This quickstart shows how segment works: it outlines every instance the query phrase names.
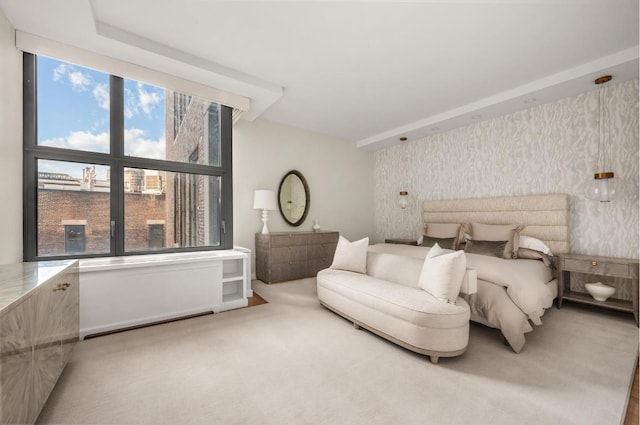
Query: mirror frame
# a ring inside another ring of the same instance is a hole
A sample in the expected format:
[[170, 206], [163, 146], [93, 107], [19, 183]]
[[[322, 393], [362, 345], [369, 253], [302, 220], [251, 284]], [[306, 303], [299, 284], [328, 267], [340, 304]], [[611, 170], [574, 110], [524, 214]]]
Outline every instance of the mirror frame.
[[[277, 195], [279, 211], [284, 220], [289, 224], [293, 226], [300, 226], [305, 220], [307, 216], [309, 210], [310, 204], [310, 197], [309, 188], [306, 180], [304, 176], [297, 170], [291, 170], [285, 174], [280, 183], [278, 189], [278, 195]], [[294, 222], [290, 221], [285, 215], [283, 211], [283, 207], [280, 201], [280, 197], [283, 185], [285, 181], [290, 175], [294, 175], [298, 177], [301, 181], [303, 185], [305, 193], [305, 208], [303, 214], [300, 219]]]

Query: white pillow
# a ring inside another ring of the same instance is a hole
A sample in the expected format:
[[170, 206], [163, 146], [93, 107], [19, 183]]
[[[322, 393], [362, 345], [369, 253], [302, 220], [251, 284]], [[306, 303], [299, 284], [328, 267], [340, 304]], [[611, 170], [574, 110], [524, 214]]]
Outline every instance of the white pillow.
[[520, 235], [519, 242], [519, 248], [524, 248], [529, 249], [543, 253], [550, 256], [554, 256], [553, 255], [550, 249], [544, 242], [539, 239], [532, 237]]
[[366, 274], [367, 254], [367, 250], [369, 243], [369, 237], [353, 242], [349, 241], [340, 234], [332, 263], [330, 267], [331, 268]]
[[459, 294], [466, 269], [466, 257], [464, 251], [447, 252], [435, 244], [428, 253], [425, 259], [419, 280], [419, 286], [426, 291], [438, 299], [442, 301], [454, 304]]

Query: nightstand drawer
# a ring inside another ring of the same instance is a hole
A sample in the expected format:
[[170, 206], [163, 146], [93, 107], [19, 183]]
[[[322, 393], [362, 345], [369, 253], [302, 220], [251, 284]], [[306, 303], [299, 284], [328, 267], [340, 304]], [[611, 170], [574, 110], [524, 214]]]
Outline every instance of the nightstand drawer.
[[597, 259], [586, 259], [565, 258], [563, 270], [567, 271], [610, 276], [628, 278], [632, 278], [633, 276], [632, 269], [628, 263], [620, 263]]

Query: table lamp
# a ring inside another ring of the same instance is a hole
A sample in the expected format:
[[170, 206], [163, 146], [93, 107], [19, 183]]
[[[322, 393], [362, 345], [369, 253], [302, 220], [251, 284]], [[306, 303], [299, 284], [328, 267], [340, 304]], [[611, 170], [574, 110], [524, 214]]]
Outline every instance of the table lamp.
[[268, 217], [268, 211], [277, 209], [275, 192], [270, 190], [256, 190], [254, 194], [254, 200], [253, 209], [262, 209], [262, 220], [263, 224], [264, 222], [261, 234], [268, 234], [269, 232], [267, 225]]

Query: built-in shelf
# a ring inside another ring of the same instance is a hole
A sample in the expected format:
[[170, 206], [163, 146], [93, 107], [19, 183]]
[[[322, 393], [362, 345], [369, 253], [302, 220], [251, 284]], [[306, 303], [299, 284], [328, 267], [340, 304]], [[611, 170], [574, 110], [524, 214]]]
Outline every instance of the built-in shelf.
[[223, 282], [232, 281], [244, 278], [244, 259], [240, 258], [241, 259], [234, 259], [224, 260], [223, 265]]
[[231, 301], [245, 300], [244, 287], [244, 280], [240, 279], [228, 281], [223, 281], [222, 296], [222, 300], [223, 304], [226, 303], [233, 302]]

